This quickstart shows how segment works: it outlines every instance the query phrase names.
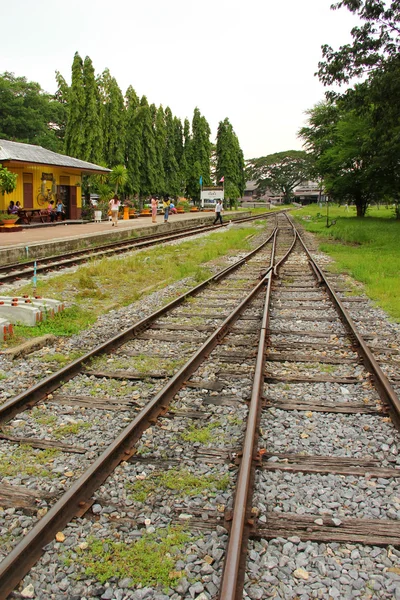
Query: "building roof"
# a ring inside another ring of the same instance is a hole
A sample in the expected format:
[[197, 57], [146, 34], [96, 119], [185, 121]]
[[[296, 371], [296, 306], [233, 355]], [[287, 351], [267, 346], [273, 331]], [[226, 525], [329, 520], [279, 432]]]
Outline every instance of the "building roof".
[[15, 161], [27, 163], [32, 163], [78, 169], [81, 171], [86, 171], [91, 172], [95, 171], [100, 172], [109, 172], [110, 170], [104, 167], [51, 151], [39, 146], [0, 139], [0, 163], [8, 161]]

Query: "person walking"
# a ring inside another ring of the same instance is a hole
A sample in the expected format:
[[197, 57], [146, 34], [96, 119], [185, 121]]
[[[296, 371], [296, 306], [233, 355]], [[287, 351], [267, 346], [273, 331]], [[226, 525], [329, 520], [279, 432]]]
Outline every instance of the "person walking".
[[169, 213], [170, 201], [168, 197], [164, 197], [163, 205], [164, 213], [164, 223], [167, 223], [168, 221]]
[[158, 200], [158, 197], [154, 196], [152, 196], [151, 201], [152, 219], [152, 223], [156, 223], [157, 221]]
[[222, 202], [221, 200], [218, 200], [215, 207], [215, 219], [213, 223], [215, 226], [218, 221], [219, 219], [219, 221], [222, 226], [222, 213], [223, 209]]
[[119, 197], [115, 194], [113, 198], [110, 200], [109, 204], [111, 212], [112, 220], [112, 226], [117, 226], [118, 224], [118, 213], [120, 205]]

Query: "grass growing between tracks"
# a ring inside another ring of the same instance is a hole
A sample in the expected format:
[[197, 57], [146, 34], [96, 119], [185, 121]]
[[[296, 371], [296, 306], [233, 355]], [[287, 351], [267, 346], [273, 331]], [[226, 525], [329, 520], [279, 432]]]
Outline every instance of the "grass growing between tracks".
[[336, 272], [347, 272], [355, 279], [363, 283], [368, 296], [373, 300], [398, 322], [400, 322], [400, 285], [399, 281], [400, 265], [400, 252], [399, 248], [400, 230], [400, 221], [395, 221], [392, 210], [383, 208], [369, 210], [365, 218], [356, 218], [354, 207], [349, 207], [348, 211], [343, 207], [329, 205], [329, 219], [335, 219], [337, 223], [327, 229], [326, 224], [326, 207], [320, 208], [316, 205], [310, 205], [292, 214], [307, 230], [318, 235], [320, 242], [320, 250], [327, 253], [335, 260], [335, 265], [331, 268]]
[[194, 496], [209, 491], [213, 496], [219, 491], [223, 491], [227, 489], [229, 483], [229, 479], [228, 475], [223, 476], [209, 475], [200, 476], [185, 469], [172, 469], [162, 473], [153, 473], [145, 479], [141, 480], [129, 485], [130, 494], [130, 498], [135, 501], [143, 503], [147, 501], [148, 497], [153, 494], [164, 495], [166, 494], [159, 489], [162, 488], [175, 492], [174, 498], [182, 498], [186, 496]]
[[[48, 333], [58, 336], [70, 336], [89, 328], [96, 320], [98, 316], [130, 304], [151, 293], [164, 288], [168, 285], [182, 279], [189, 277], [196, 283], [203, 281], [211, 275], [206, 263], [236, 251], [250, 251], [250, 237], [259, 231], [258, 227], [251, 226], [240, 228], [230, 229], [175, 245], [158, 247], [118, 257], [98, 260], [94, 261], [72, 273], [57, 275], [45, 281], [39, 278], [37, 289], [39, 295], [64, 301], [72, 305], [63, 312], [35, 327], [15, 325], [13, 341], [2, 346], [14, 345], [26, 339], [43, 335]], [[10, 295], [32, 294], [32, 285], [27, 285], [17, 290], [11, 291]]]
[[161, 586], [165, 588], [175, 585], [184, 574], [173, 569], [181, 556], [185, 545], [191, 538], [190, 534], [184, 531], [183, 527], [175, 527], [171, 526], [152, 533], [145, 532], [142, 537], [133, 543], [116, 542], [111, 539], [89, 539], [87, 549], [77, 548], [66, 557], [66, 564], [80, 565], [84, 569], [87, 576], [94, 577], [102, 584], [111, 579], [131, 578], [131, 587], [138, 585], [145, 586]]
[[51, 470], [52, 463], [56, 456], [60, 454], [58, 450], [50, 448], [43, 450], [39, 450], [27, 445], [21, 445], [14, 449], [11, 455], [7, 450], [5, 453], [0, 452], [0, 477], [31, 476], [36, 476], [53, 478], [57, 476]]

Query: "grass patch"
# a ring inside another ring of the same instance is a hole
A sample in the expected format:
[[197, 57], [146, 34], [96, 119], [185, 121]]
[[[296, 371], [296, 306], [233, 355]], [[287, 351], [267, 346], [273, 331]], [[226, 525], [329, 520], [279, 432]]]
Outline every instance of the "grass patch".
[[220, 422], [211, 423], [204, 427], [200, 427], [194, 424], [189, 427], [188, 431], [181, 434], [183, 441], [198, 442], [202, 444], [206, 444], [210, 442], [214, 437], [213, 430], [221, 426]]
[[18, 324], [14, 326], [14, 336], [12, 340], [13, 346], [27, 339], [33, 338], [47, 334], [52, 334], [58, 336], [71, 336], [80, 332], [90, 327], [96, 320], [96, 315], [92, 312], [76, 305], [66, 309], [62, 312], [58, 314], [52, 319], [40, 323], [34, 327], [30, 327]]
[[37, 408], [33, 408], [31, 413], [33, 418], [35, 422], [41, 425], [52, 426], [56, 424], [57, 418], [56, 416], [43, 411]]
[[135, 501], [144, 503], [151, 494], [155, 492], [161, 487], [177, 492], [177, 497], [181, 498], [185, 496], [195, 496], [207, 490], [216, 491], [226, 490], [229, 483], [229, 478], [227, 474], [222, 477], [212, 475], [202, 476], [202, 477], [190, 472], [186, 469], [172, 469], [162, 473], [154, 473], [144, 480], [140, 480], [129, 486], [132, 492], [130, 496]]
[[55, 475], [49, 468], [55, 457], [61, 453], [58, 450], [49, 448], [44, 450], [39, 450], [27, 445], [22, 445], [15, 448], [11, 455], [0, 452], [0, 476], [7, 477], [12, 477], [24, 475], [55, 478]]
[[398, 322], [400, 322], [400, 286], [399, 282], [400, 262], [399, 242], [400, 236], [400, 221], [395, 220], [390, 210], [373, 208], [369, 210], [365, 218], [357, 218], [352, 206], [347, 213], [344, 207], [330, 206], [329, 211], [330, 217], [336, 219], [336, 225], [326, 229], [326, 209], [321, 209], [314, 204], [292, 213], [307, 230], [317, 234], [320, 240], [320, 249], [330, 255], [335, 261], [334, 272], [347, 272], [355, 279], [363, 283], [368, 296], [373, 300]]
[[46, 355], [43, 357], [41, 357], [41, 362], [54, 363], [61, 367], [77, 359], [84, 354], [79, 351], [74, 351], [69, 354], [65, 355], [60, 353], [55, 353]]
[[65, 438], [71, 435], [76, 435], [82, 430], [89, 429], [92, 425], [91, 423], [83, 421], [79, 421], [74, 423], [70, 423], [66, 425], [62, 425], [56, 428], [51, 434], [57, 439]]
[[166, 357], [161, 354], [158, 356], [150, 356], [143, 354], [135, 356], [129, 357], [120, 356], [111, 360], [106, 357], [95, 357], [90, 363], [90, 368], [94, 370], [114, 371], [115, 370], [131, 370], [136, 371], [141, 374], [145, 374], [160, 370], [173, 371], [181, 366], [186, 362], [187, 358], [180, 358]]
[[94, 577], [102, 584], [111, 578], [120, 579], [128, 577], [132, 579], [132, 587], [140, 584], [144, 587], [160, 585], [164, 588], [175, 585], [182, 575], [180, 572], [174, 571], [175, 564], [179, 559], [184, 546], [190, 539], [190, 535], [180, 527], [169, 527], [150, 534], [145, 532], [142, 537], [133, 543], [128, 544], [114, 541], [110, 539], [100, 540], [92, 538], [88, 540], [88, 548], [84, 550], [78, 548], [69, 554], [66, 562], [78, 564], [84, 568], [87, 576]]

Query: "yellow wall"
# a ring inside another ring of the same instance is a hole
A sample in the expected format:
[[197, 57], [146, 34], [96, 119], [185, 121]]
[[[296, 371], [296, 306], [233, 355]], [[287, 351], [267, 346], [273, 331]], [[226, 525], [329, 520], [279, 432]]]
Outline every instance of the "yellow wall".
[[[6, 210], [11, 200], [15, 202], [19, 200], [22, 208], [23, 206], [23, 173], [29, 173], [33, 174], [33, 208], [44, 208], [38, 205], [37, 198], [41, 191], [42, 177], [42, 173], [52, 173], [58, 186], [60, 183], [60, 176], [70, 176], [70, 186], [77, 186], [77, 207], [81, 208], [82, 204], [81, 199], [81, 172], [67, 168], [45, 165], [19, 164], [14, 166], [4, 163], [4, 165], [9, 171], [18, 175], [17, 180], [17, 189], [11, 194], [0, 195], [0, 210]], [[52, 181], [48, 180], [46, 184], [46, 190], [52, 187]]]

